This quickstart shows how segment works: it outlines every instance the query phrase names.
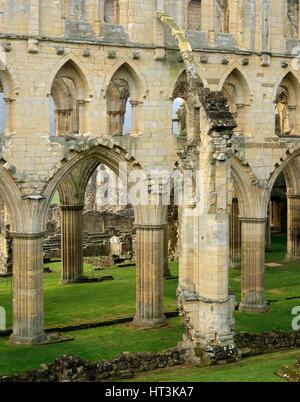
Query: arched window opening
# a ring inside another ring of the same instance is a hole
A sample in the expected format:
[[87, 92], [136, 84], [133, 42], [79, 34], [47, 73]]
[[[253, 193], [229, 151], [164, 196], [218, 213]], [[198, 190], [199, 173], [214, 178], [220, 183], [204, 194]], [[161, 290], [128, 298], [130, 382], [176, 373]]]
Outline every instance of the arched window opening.
[[279, 136], [298, 136], [300, 133], [300, 120], [298, 115], [300, 94], [300, 86], [298, 80], [290, 73], [288, 73], [279, 86], [277, 92], [275, 100], [275, 133]]
[[227, 78], [223, 86], [222, 91], [228, 102], [229, 109], [235, 119], [237, 124], [237, 128], [235, 130], [235, 134], [239, 135], [243, 135], [248, 132], [251, 132], [251, 100], [250, 91], [246, 80], [239, 70], [235, 69], [231, 73]]
[[200, 31], [201, 29], [201, 0], [190, 0], [188, 6], [188, 29], [194, 31]]
[[129, 96], [129, 87], [128, 82], [124, 79], [113, 79], [110, 84], [108, 88], [107, 94], [108, 112], [108, 118], [109, 120], [108, 125], [109, 133], [112, 135], [118, 135], [129, 134], [132, 128], [132, 109]]
[[65, 135], [80, 134], [85, 130], [84, 121], [85, 102], [87, 86], [82, 74], [73, 62], [70, 61], [64, 65], [55, 78], [52, 87], [50, 97], [50, 135]]
[[299, 0], [287, 0], [287, 8], [286, 29], [286, 37], [289, 38], [297, 38], [299, 35]]
[[55, 136], [56, 132], [56, 125], [55, 108], [55, 104], [53, 96], [50, 96], [50, 134], [51, 136]]
[[120, 24], [120, 10], [119, 1], [117, 0], [107, 0], [105, 1], [104, 10], [104, 22], [108, 24]]
[[56, 79], [53, 85], [52, 97], [54, 101], [55, 107], [55, 123], [56, 131], [57, 135], [75, 134], [79, 132], [79, 128], [78, 124], [79, 122], [77, 101], [76, 86], [73, 80], [65, 77], [61, 77]]
[[284, 253], [286, 248], [287, 224], [288, 220], [287, 207], [287, 186], [285, 178], [283, 173], [281, 173], [274, 184], [271, 195], [268, 207], [268, 217], [266, 229], [266, 251], [271, 251], [273, 245], [284, 247]]
[[186, 104], [184, 99], [180, 98], [176, 98], [173, 102], [172, 117], [172, 131], [173, 135], [181, 137], [186, 137], [187, 131], [187, 109]]
[[282, 85], [281, 85], [277, 93], [276, 98], [275, 126], [276, 134], [279, 135], [289, 135], [293, 133], [294, 129], [291, 117], [292, 117], [288, 110], [290, 101], [290, 98], [288, 88]]
[[183, 71], [177, 80], [173, 93], [172, 116], [172, 133], [180, 138], [181, 137], [187, 138], [191, 140], [195, 139], [199, 139], [200, 133], [200, 124], [199, 109], [196, 108], [191, 104], [189, 94], [189, 84], [188, 86], [186, 71]]
[[130, 99], [129, 97], [126, 103], [124, 119], [123, 134], [125, 135], [129, 135], [132, 130], [132, 105]]
[[227, 33], [229, 33], [229, 11], [228, 0], [216, 0], [216, 10], [217, 30], [218, 32]]
[[142, 123], [143, 121], [143, 100], [142, 96], [143, 92], [142, 88], [143, 88], [141, 81], [133, 68], [125, 62], [116, 72], [112, 78], [107, 88], [106, 94], [107, 104], [107, 124], [108, 134], [117, 136], [124, 135], [140, 135], [143, 131]]

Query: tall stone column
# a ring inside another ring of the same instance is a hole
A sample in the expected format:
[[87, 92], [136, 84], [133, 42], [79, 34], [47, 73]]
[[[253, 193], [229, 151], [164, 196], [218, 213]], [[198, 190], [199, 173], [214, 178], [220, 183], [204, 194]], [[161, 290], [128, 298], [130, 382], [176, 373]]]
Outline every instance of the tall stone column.
[[241, 218], [242, 230], [242, 250], [241, 273], [242, 277], [241, 290], [241, 297], [240, 310], [244, 311], [263, 312], [267, 311], [267, 306], [264, 295], [264, 283], [265, 261], [265, 252], [266, 226], [267, 218]]
[[136, 326], [148, 328], [153, 328], [162, 326], [166, 323], [166, 319], [163, 313], [163, 284], [164, 262], [164, 238], [165, 224], [161, 225], [136, 225], [136, 252], [137, 274], [137, 281], [136, 314], [134, 321]]
[[83, 275], [83, 205], [71, 205], [69, 206], [61, 206], [62, 216], [62, 277], [61, 284], [67, 284], [76, 283]]
[[37, 344], [47, 339], [43, 328], [44, 322], [43, 280], [43, 241], [44, 233], [26, 234], [28, 233], [13, 233], [13, 327], [13, 333], [11, 337], [11, 343], [16, 344]]
[[239, 207], [237, 199], [233, 199], [230, 217], [229, 232], [229, 251], [230, 267], [235, 268], [240, 267], [241, 261], [241, 227], [239, 219]]
[[294, 259], [300, 259], [300, 195], [287, 195], [288, 205], [288, 258], [293, 260]]
[[168, 224], [166, 224], [164, 230], [164, 251], [163, 249], [164, 255], [164, 277], [171, 277], [171, 272], [169, 266], [169, 251], [168, 253], [169, 245], [169, 235]]

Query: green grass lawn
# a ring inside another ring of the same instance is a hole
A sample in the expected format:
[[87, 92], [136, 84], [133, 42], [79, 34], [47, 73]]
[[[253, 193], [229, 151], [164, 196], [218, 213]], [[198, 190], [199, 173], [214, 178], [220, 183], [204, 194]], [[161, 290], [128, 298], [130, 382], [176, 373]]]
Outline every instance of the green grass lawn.
[[250, 358], [236, 363], [223, 366], [215, 366], [207, 368], [192, 368], [178, 367], [159, 370], [146, 373], [135, 378], [131, 381], [144, 382], [226, 382], [284, 382], [284, 380], [275, 374], [282, 365], [294, 365], [297, 357], [300, 353], [300, 349], [297, 350], [287, 351]]
[[[112, 275], [115, 280], [100, 283], [80, 284], [61, 286], [59, 285], [60, 277], [60, 263], [45, 264], [55, 272], [50, 274], [45, 274], [44, 278], [45, 300], [45, 323], [46, 327], [54, 327], [63, 325], [76, 324], [84, 322], [94, 322], [105, 321], [117, 318], [129, 317], [135, 315], [135, 267], [117, 268], [112, 268], [101, 271], [94, 272], [94, 276], [103, 276]], [[11, 328], [11, 310], [12, 304], [11, 279], [0, 279], [0, 305], [4, 306], [7, 312], [7, 327]], [[165, 281], [164, 288], [164, 302], [166, 311], [173, 311], [177, 309], [176, 294], [178, 279]], [[174, 263], [170, 263], [171, 270], [173, 275], [178, 275], [178, 264]], [[85, 276], [93, 276], [90, 266], [85, 264]]]
[[[183, 330], [180, 318], [169, 320], [169, 326], [157, 330], [141, 332], [130, 325], [119, 325], [103, 328], [79, 331], [69, 334], [75, 337], [74, 341], [66, 343], [34, 347], [18, 347], [9, 345], [7, 339], [0, 339], [0, 374], [9, 374], [33, 368], [44, 362], [50, 362], [61, 355], [68, 353], [92, 360], [112, 358], [121, 351], [156, 351], [161, 349], [175, 346], [182, 336]], [[88, 322], [96, 322], [133, 316], [135, 312], [135, 267], [113, 268], [94, 273], [98, 276], [113, 275], [114, 280], [109, 282], [60, 286], [60, 263], [45, 264], [53, 269], [55, 273], [45, 274], [44, 286], [45, 290], [45, 324], [46, 328]], [[275, 238], [273, 242], [273, 251], [267, 254], [267, 262], [276, 262], [282, 264], [279, 268], [266, 268], [266, 298], [272, 301], [269, 312], [263, 314], [235, 313], [237, 331], [258, 332], [277, 330], [291, 331], [292, 308], [300, 304], [300, 298], [288, 301], [285, 298], [300, 296], [300, 262], [289, 263], [285, 261], [286, 247], [286, 240], [282, 238]], [[5, 307], [7, 311], [7, 325], [11, 328], [11, 300], [12, 296], [10, 279], [0, 279], [0, 305]], [[173, 311], [177, 308], [176, 297], [177, 279], [164, 281], [164, 301], [165, 311]], [[239, 301], [240, 295], [240, 270], [230, 270], [229, 279], [230, 285]], [[178, 264], [172, 262], [170, 265], [173, 276], [178, 275]], [[91, 268], [86, 264], [85, 269], [85, 276], [92, 276]]]

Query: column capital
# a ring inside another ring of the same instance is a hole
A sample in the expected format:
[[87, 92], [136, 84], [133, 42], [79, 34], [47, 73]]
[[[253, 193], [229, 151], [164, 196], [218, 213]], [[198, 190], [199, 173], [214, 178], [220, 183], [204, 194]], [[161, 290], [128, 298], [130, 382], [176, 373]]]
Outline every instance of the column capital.
[[10, 234], [12, 238], [17, 239], [26, 239], [30, 240], [35, 239], [40, 239], [46, 236], [47, 231], [42, 231], [40, 232], [33, 233], [19, 232], [11, 232]]
[[61, 210], [64, 211], [80, 211], [84, 209], [84, 205], [60, 205]]
[[268, 218], [267, 217], [263, 218], [244, 217], [239, 217], [239, 220], [243, 223], [266, 223]]

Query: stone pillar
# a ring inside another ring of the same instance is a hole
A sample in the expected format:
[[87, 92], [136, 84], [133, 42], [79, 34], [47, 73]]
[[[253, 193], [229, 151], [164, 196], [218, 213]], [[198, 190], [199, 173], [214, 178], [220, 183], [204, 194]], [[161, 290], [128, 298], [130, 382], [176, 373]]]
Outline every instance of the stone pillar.
[[168, 224], [166, 224], [164, 230], [164, 248], [163, 253], [164, 251], [164, 277], [168, 277], [167, 278], [171, 277], [171, 272], [169, 268], [169, 235]]
[[136, 252], [137, 274], [137, 280], [136, 315], [134, 321], [135, 325], [146, 328], [153, 328], [162, 326], [166, 324], [166, 319], [163, 313], [163, 284], [164, 262], [164, 239], [165, 225], [136, 225]]
[[292, 260], [300, 258], [300, 195], [293, 195], [287, 194], [288, 206], [288, 258]]
[[233, 199], [230, 217], [229, 234], [229, 251], [230, 267], [235, 268], [240, 267], [241, 261], [241, 225], [239, 219], [239, 207], [237, 199]]
[[179, 210], [179, 274], [179, 287], [185, 289], [194, 290], [194, 258], [195, 246], [194, 223], [194, 208], [186, 206], [182, 206]]
[[44, 233], [26, 234], [28, 233], [12, 233], [13, 241], [13, 333], [10, 341], [14, 344], [37, 344], [47, 339], [43, 328], [44, 322], [43, 280], [43, 241]]
[[69, 206], [61, 206], [62, 216], [61, 220], [62, 222], [62, 277], [61, 284], [67, 284], [76, 283], [83, 275], [83, 205], [71, 205]]
[[264, 284], [265, 258], [266, 218], [241, 218], [242, 230], [242, 247], [241, 252], [242, 256], [241, 265], [241, 273], [242, 277], [241, 290], [241, 297], [240, 310], [244, 311], [263, 312], [267, 311], [267, 306], [264, 295]]

